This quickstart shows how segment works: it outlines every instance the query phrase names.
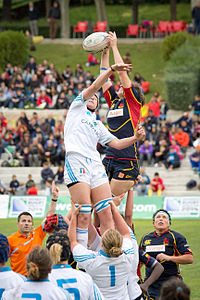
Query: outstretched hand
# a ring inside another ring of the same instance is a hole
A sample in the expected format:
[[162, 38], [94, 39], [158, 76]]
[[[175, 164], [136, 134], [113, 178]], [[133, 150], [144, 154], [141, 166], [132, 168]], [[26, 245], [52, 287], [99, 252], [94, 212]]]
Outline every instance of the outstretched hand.
[[131, 71], [132, 67], [132, 64], [127, 64], [121, 63], [119, 64], [113, 64], [112, 66], [112, 70], [117, 71]]
[[140, 124], [136, 129], [135, 132], [135, 136], [137, 139], [139, 141], [144, 139], [146, 135], [145, 130]]
[[76, 208], [74, 203], [71, 201], [71, 207], [72, 205], [71, 210], [72, 215], [78, 216], [76, 215], [78, 215], [81, 208], [81, 205], [80, 205]]
[[59, 188], [55, 185], [55, 181], [53, 181], [52, 184], [52, 193], [53, 199], [57, 200], [56, 199], [58, 198], [59, 194]]

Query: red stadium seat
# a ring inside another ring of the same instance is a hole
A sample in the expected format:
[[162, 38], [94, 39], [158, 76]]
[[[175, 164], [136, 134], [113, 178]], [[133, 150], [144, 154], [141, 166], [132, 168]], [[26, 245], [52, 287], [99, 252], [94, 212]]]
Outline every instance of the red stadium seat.
[[88, 21], [78, 21], [78, 25], [77, 26], [73, 26], [73, 38], [75, 37], [77, 33], [82, 33], [83, 38], [85, 38], [86, 33], [87, 31]]
[[139, 31], [139, 26], [138, 24], [136, 25], [129, 24], [127, 29], [126, 32], [126, 37], [130, 36], [134, 36], [138, 37]]
[[107, 21], [97, 21], [96, 26], [93, 26], [93, 32], [103, 32], [107, 30]]
[[172, 23], [172, 30], [173, 32], [184, 31], [186, 28], [185, 29], [186, 25], [185, 27], [185, 22], [181, 21], [172, 21], [171, 25]]
[[157, 27], [156, 25], [155, 31], [155, 35], [160, 35], [158, 36], [165, 35], [163, 36], [170, 34], [168, 33], [172, 32], [172, 27], [170, 22], [166, 21], [159, 21], [159, 25]]

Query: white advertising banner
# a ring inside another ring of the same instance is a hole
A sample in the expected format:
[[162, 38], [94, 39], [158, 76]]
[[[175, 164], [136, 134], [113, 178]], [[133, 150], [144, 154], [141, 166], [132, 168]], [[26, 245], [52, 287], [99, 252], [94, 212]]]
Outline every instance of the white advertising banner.
[[1, 195], [0, 198], [0, 218], [7, 218], [8, 213], [9, 199], [9, 195]]
[[33, 217], [43, 218], [44, 216], [46, 204], [46, 201], [47, 197], [45, 196], [11, 196], [10, 203], [10, 208], [8, 217], [13, 218], [13, 217], [17, 217], [21, 212], [26, 211], [30, 212], [31, 213]]
[[185, 196], [183, 197], [165, 197], [164, 200], [164, 209], [165, 209], [169, 212], [172, 217], [177, 218], [199, 218], [200, 216], [200, 196]]

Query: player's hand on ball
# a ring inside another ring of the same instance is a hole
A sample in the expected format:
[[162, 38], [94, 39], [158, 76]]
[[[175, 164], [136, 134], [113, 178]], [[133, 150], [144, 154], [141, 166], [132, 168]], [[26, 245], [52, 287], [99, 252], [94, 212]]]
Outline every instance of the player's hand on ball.
[[111, 67], [112, 70], [115, 71], [131, 71], [132, 68], [132, 64], [127, 64], [121, 63], [119, 64], [113, 64]]
[[112, 47], [117, 45], [117, 37], [115, 32], [111, 32], [110, 30], [108, 37], [107, 35], [107, 39], [109, 42], [109, 46]]
[[52, 184], [52, 193], [53, 199], [57, 200], [56, 199], [58, 198], [59, 192], [59, 188], [55, 185], [55, 181], [53, 181]]
[[145, 133], [145, 129], [140, 125], [136, 128], [135, 135], [138, 141], [143, 140], [145, 138], [146, 134]]

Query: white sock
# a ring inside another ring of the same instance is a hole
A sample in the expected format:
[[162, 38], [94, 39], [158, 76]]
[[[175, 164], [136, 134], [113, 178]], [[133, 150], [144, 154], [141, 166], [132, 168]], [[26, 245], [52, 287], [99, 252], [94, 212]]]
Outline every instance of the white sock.
[[88, 229], [84, 229], [80, 228], [77, 227], [76, 231], [77, 235], [77, 241], [86, 248], [87, 248], [88, 242]]

